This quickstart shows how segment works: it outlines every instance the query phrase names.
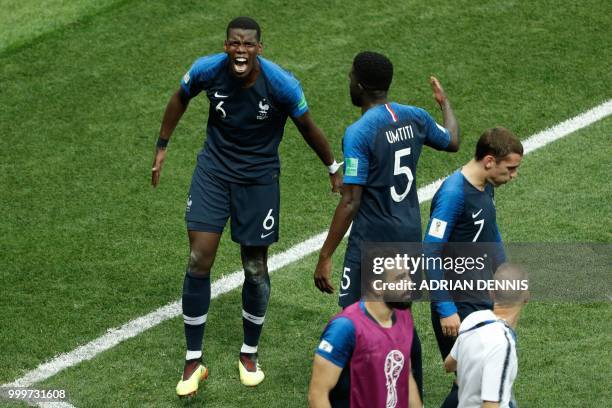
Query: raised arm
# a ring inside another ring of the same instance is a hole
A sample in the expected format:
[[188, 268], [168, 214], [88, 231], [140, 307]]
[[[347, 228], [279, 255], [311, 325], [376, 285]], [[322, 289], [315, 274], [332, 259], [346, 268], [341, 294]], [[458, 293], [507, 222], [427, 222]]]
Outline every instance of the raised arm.
[[342, 177], [338, 171], [340, 166], [334, 159], [333, 155], [328, 142], [323, 132], [314, 122], [309, 112], [307, 112], [297, 118], [291, 117], [294, 123], [306, 142], [317, 155], [323, 163], [328, 169], [331, 184], [333, 192], [339, 192], [342, 185]]
[[459, 150], [460, 142], [460, 130], [449, 100], [444, 91], [439, 81], [436, 77], [432, 76], [430, 78], [430, 84], [433, 90], [434, 98], [440, 107], [443, 114], [444, 126], [451, 134], [451, 140], [446, 149], [444, 150], [451, 152], [456, 152]]
[[160, 179], [160, 175], [165, 158], [167, 145], [170, 138], [177, 125], [188, 106], [189, 100], [182, 89], [180, 89], [173, 94], [168, 103], [165, 110], [156, 147], [152, 168], [152, 176], [151, 180], [153, 188], [158, 186]]

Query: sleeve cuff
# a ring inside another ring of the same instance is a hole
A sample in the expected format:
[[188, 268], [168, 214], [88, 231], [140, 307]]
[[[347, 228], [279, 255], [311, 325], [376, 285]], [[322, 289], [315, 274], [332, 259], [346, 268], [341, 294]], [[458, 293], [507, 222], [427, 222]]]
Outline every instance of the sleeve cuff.
[[443, 302], [438, 302], [435, 304], [437, 313], [439, 314], [441, 318], [445, 318], [451, 316], [456, 313], [458, 312], [458, 311], [454, 302], [449, 301], [445, 301]]

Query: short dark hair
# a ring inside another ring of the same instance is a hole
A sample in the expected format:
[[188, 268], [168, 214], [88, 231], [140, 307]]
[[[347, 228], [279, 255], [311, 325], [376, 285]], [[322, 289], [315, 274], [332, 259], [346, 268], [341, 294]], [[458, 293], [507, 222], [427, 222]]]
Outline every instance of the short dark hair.
[[256, 30], [256, 38], [259, 43], [261, 36], [261, 30], [259, 24], [251, 17], [242, 16], [233, 19], [228, 25], [226, 31], [226, 37], [229, 37], [229, 33], [230, 29], [235, 29]]
[[512, 153], [516, 153], [522, 156], [523, 154], [523, 147], [521, 141], [511, 132], [507, 129], [502, 127], [496, 127], [485, 130], [478, 140], [476, 148], [475, 157], [476, 160], [481, 160], [487, 155], [491, 155], [495, 157], [496, 161], [500, 161], [508, 155]]
[[365, 51], [356, 55], [353, 61], [353, 71], [359, 83], [367, 90], [388, 91], [393, 77], [393, 66], [390, 60], [385, 56], [379, 53], [369, 51]]

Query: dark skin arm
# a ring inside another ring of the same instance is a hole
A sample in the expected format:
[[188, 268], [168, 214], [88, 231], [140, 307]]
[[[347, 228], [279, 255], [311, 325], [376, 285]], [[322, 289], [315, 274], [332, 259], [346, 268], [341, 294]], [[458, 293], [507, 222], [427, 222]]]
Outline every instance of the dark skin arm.
[[[306, 142], [317, 155], [322, 162], [327, 166], [331, 165], [335, 161], [328, 142], [322, 131], [314, 122], [309, 112], [307, 112], [298, 118], [291, 118]], [[338, 170], [334, 174], [330, 174], [330, 181], [332, 188], [332, 192], [339, 192], [342, 185], [342, 178]]]
[[359, 209], [363, 187], [359, 185], [348, 184], [343, 186], [342, 196], [334, 214], [327, 237], [319, 255], [319, 259], [314, 274], [314, 279], [316, 287], [321, 291], [327, 293], [334, 293], [334, 288], [331, 282], [332, 256], [338, 246], [346, 233]]
[[[181, 97], [181, 91], [179, 90], [171, 97], [166, 107], [160, 130], [160, 138], [167, 140], [169, 140], [179, 121], [186, 110], [189, 102], [188, 99]], [[156, 147], [152, 169], [152, 176], [151, 180], [153, 188], [158, 186], [160, 179], [160, 175], [166, 155], [166, 149], [162, 148]]]
[[[460, 133], [459, 126], [449, 101], [438, 79], [432, 76], [430, 79], [430, 83], [434, 94], [434, 98], [440, 107], [443, 113], [444, 123], [444, 127], [448, 129], [451, 134], [451, 140], [445, 151], [456, 152], [459, 150], [460, 140]], [[452, 337], [457, 337], [460, 324], [461, 323], [459, 315], [457, 313], [440, 319], [442, 331], [445, 336]]]
[[432, 76], [429, 81], [433, 91], [434, 98], [440, 107], [443, 113], [444, 126], [451, 134], [451, 140], [445, 151], [456, 152], [459, 150], [460, 142], [460, 133], [459, 126], [449, 101], [438, 79]]

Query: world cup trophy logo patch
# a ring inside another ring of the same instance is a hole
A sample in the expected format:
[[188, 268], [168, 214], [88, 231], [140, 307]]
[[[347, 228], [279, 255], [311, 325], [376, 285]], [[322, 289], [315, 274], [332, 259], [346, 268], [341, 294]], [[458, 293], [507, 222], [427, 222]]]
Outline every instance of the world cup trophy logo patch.
[[398, 350], [391, 350], [387, 355], [385, 359], [385, 366], [384, 368], [386, 380], [387, 393], [386, 404], [386, 408], [395, 408], [397, 404], [397, 391], [396, 387], [397, 381], [404, 365], [404, 355]]

